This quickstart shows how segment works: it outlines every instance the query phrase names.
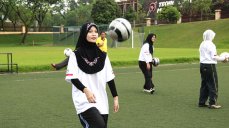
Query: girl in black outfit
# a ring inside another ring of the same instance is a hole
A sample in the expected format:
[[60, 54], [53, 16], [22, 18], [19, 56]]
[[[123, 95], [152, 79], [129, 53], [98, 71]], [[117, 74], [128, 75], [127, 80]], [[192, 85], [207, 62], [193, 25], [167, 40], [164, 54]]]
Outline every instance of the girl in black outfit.
[[152, 58], [154, 50], [153, 44], [154, 44], [156, 37], [156, 35], [152, 33], [149, 33], [145, 41], [144, 42], [139, 55], [139, 67], [141, 70], [143, 74], [145, 79], [145, 83], [143, 87], [143, 91], [146, 92], [153, 93], [155, 90], [154, 85], [152, 81], [152, 66], [153, 62]]

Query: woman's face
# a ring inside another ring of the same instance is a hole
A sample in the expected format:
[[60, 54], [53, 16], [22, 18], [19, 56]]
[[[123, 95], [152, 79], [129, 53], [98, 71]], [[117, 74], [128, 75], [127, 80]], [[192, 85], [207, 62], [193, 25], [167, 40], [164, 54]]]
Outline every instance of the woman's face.
[[151, 39], [152, 42], [154, 43], [156, 39], [156, 38], [155, 34]]
[[86, 38], [88, 42], [92, 43], [96, 43], [96, 39], [98, 38], [98, 32], [96, 28], [97, 27], [92, 26], [89, 31], [88, 30], [87, 37]]

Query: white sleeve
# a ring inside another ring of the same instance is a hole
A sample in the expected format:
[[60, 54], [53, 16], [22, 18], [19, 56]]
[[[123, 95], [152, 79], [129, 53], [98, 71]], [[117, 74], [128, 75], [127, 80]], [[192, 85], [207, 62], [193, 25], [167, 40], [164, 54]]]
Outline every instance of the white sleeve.
[[215, 55], [213, 58], [214, 59], [217, 61], [224, 61], [226, 58], [227, 57]]
[[152, 62], [151, 52], [150, 54], [149, 49], [149, 44], [144, 44], [142, 48], [143, 52], [142, 52], [144, 59], [145, 57], [146, 63]]
[[210, 47], [210, 53], [212, 58], [217, 61], [224, 61], [226, 58], [222, 56], [218, 56], [217, 53], [216, 47], [214, 45]]
[[68, 64], [67, 67], [66, 75], [65, 79], [67, 82], [71, 82], [71, 79], [75, 79], [78, 78], [79, 67], [78, 66], [76, 59], [75, 54], [71, 54], [69, 58]]
[[107, 56], [105, 61], [106, 75], [106, 82], [108, 82], [113, 79], [115, 78], [115, 77], [110, 61], [108, 55]]

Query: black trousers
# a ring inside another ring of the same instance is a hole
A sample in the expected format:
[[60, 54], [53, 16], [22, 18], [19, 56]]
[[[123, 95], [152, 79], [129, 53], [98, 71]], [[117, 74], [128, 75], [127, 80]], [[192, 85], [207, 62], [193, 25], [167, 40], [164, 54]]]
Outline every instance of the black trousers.
[[201, 83], [200, 92], [199, 100], [199, 104], [201, 105], [205, 104], [209, 97], [209, 105], [211, 105], [216, 104], [218, 96], [218, 78], [216, 69], [216, 65], [214, 64], [200, 64]]
[[152, 63], [150, 63], [150, 70], [148, 70], [146, 66], [146, 62], [142, 61], [139, 61], [139, 67], [141, 70], [144, 76], [145, 80], [145, 82], [143, 88], [148, 90], [155, 87], [154, 86], [152, 79]]
[[83, 127], [84, 128], [107, 128], [108, 114], [103, 115], [99, 113], [98, 109], [94, 107], [93, 107], [91, 108], [90, 108], [84, 112], [78, 115], [81, 123]]

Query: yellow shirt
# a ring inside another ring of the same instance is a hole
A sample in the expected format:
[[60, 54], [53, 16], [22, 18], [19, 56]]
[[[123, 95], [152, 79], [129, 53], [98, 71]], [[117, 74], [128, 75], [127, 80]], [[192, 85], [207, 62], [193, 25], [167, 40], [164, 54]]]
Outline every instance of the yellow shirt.
[[[96, 41], [96, 44], [103, 52], [107, 52], [107, 40], [106, 37], [103, 41], [101, 38], [102, 37], [98, 37]], [[98, 46], [101, 45], [102, 42], [103, 44], [102, 46]]]

